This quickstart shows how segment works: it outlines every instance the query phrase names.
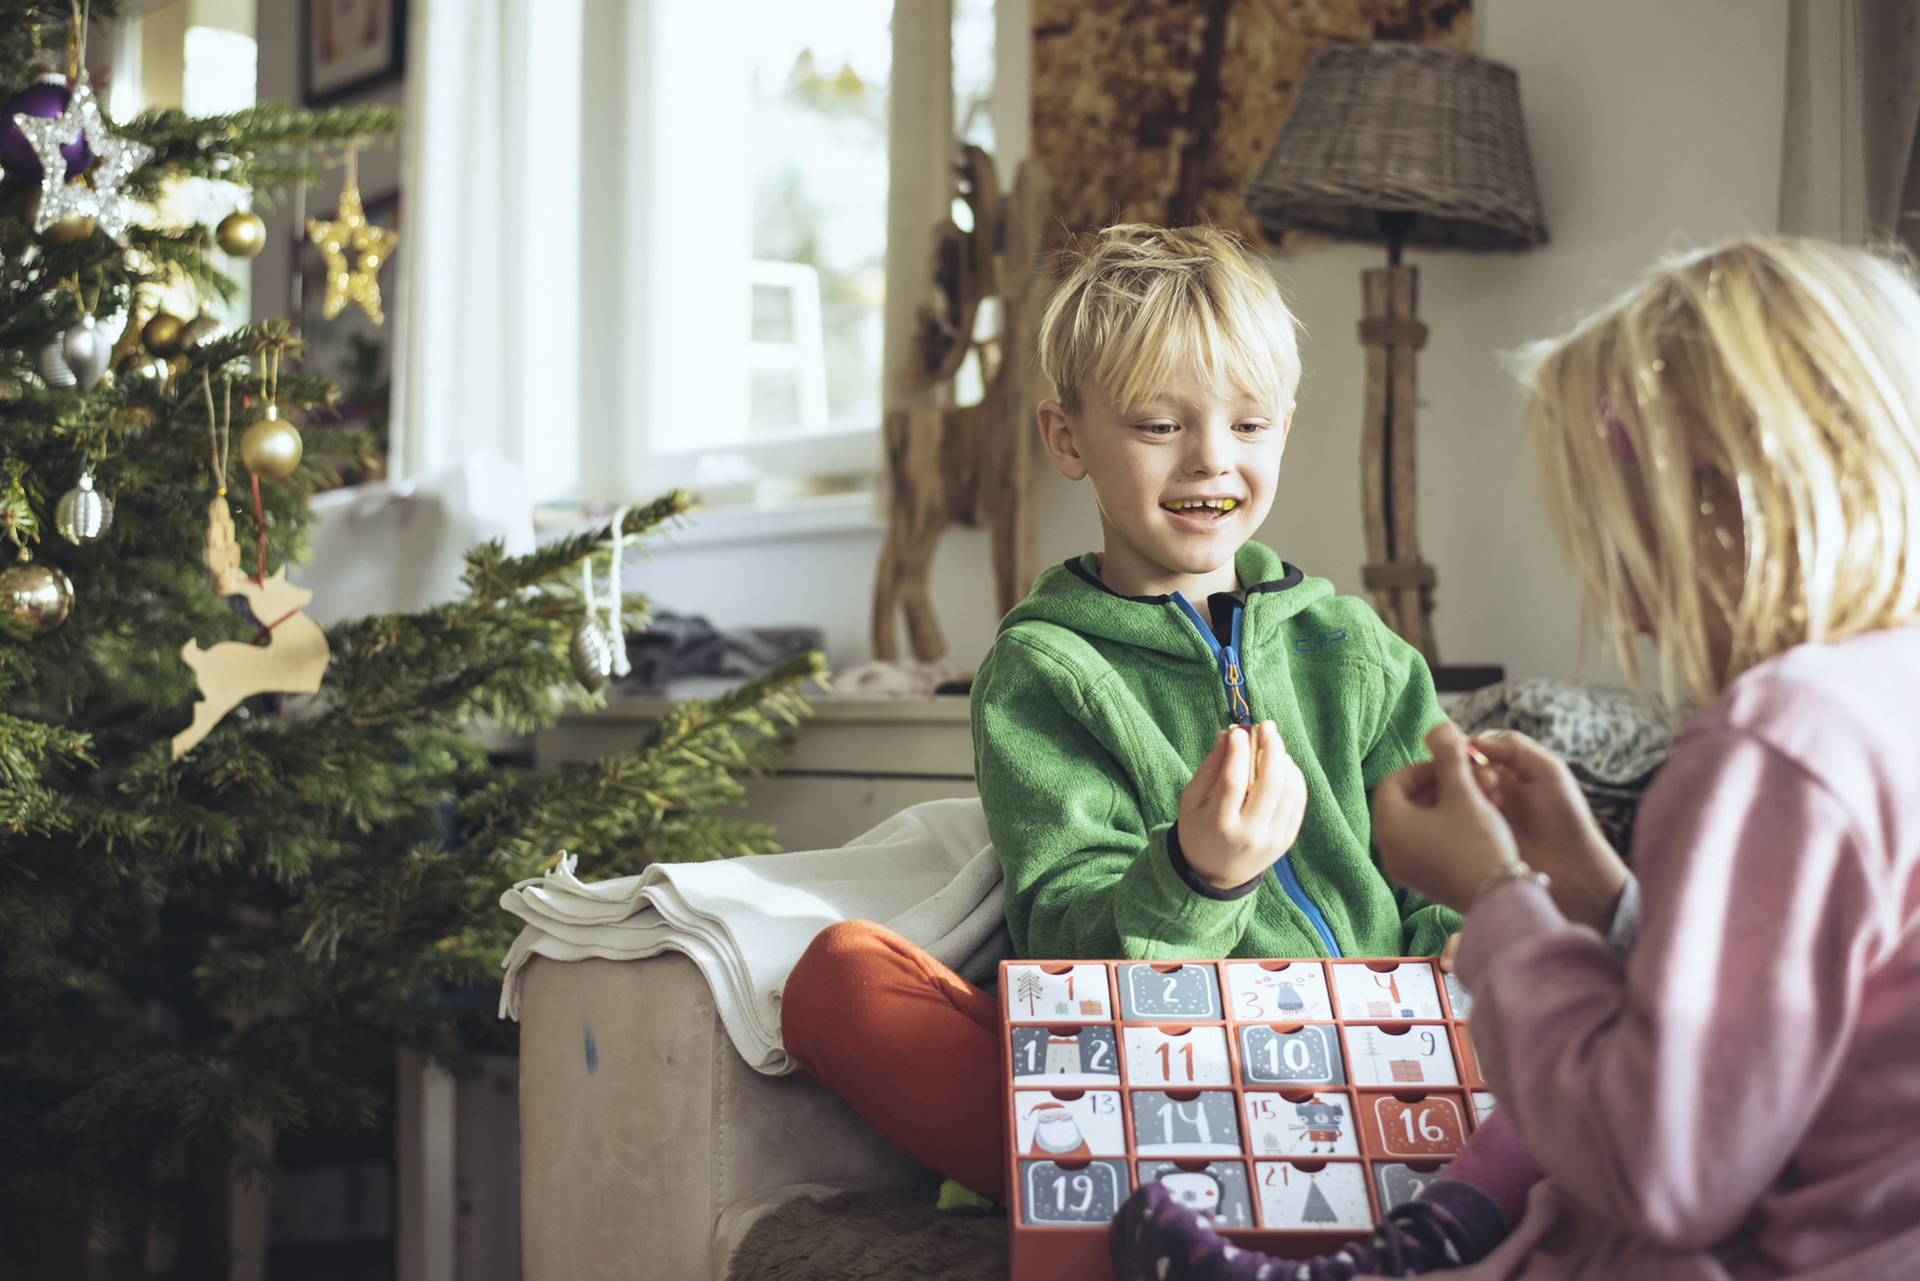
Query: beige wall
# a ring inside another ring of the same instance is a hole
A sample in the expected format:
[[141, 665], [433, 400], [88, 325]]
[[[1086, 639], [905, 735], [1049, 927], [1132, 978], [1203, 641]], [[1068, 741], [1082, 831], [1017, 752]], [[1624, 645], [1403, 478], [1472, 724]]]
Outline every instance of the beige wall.
[[[1432, 331], [1420, 361], [1420, 513], [1423, 547], [1440, 574], [1435, 624], [1444, 661], [1502, 661], [1511, 675], [1574, 674], [1580, 631], [1578, 600], [1533, 495], [1530, 461], [1520, 446], [1519, 396], [1496, 354], [1556, 330], [1617, 290], [1662, 250], [1776, 224], [1786, 56], [1785, 0], [1716, 0], [1676, 5], [1656, 0], [1613, 0], [1605, 5], [1558, 0], [1481, 0], [1481, 51], [1516, 68], [1551, 242], [1517, 257], [1420, 254], [1422, 315]], [[1362, 557], [1356, 434], [1360, 415], [1359, 270], [1377, 256], [1356, 248], [1301, 253], [1278, 265], [1309, 331], [1298, 432], [1266, 536], [1286, 556], [1352, 590]], [[1612, 673], [1610, 660], [1586, 671]]]

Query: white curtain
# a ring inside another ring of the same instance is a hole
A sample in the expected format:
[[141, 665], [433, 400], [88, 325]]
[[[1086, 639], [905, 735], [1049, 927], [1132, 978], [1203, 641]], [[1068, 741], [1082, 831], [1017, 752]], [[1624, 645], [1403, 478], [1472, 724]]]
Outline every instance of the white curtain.
[[1920, 11], [1910, 0], [1792, 0], [1789, 9], [1789, 43], [1780, 214], [1781, 230], [1854, 242], [1898, 237], [1920, 250], [1920, 170], [1914, 163], [1920, 123]]
[[403, 213], [407, 236], [397, 308], [392, 463], [395, 476], [413, 478], [439, 473], [476, 454], [497, 454], [524, 468], [533, 498], [567, 493], [579, 471], [581, 119], [582, 0], [414, 0], [410, 13], [410, 47], [402, 147]]
[[736, 12], [690, 0], [412, 0], [404, 152], [407, 248], [395, 394], [394, 463], [404, 477], [433, 472], [474, 450], [493, 450], [526, 467], [533, 496], [615, 501], [648, 498], [666, 486], [648, 432], [746, 433], [747, 385], [741, 369], [724, 358], [747, 344], [746, 274], [751, 245], [752, 173], [747, 164], [749, 81]]

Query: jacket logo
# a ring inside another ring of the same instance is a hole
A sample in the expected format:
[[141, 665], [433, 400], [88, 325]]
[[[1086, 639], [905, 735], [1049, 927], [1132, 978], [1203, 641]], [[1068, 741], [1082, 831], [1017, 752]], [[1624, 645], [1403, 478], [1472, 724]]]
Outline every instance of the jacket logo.
[[1293, 647], [1296, 652], [1304, 656], [1313, 656], [1344, 640], [1348, 636], [1345, 628], [1312, 636], [1301, 637], [1294, 640]]

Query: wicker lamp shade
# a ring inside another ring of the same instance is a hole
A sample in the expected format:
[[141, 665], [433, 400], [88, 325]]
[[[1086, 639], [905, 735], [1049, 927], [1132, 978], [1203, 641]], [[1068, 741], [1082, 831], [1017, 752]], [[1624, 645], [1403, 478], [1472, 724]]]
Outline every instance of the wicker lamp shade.
[[1470, 249], [1525, 249], [1547, 239], [1524, 131], [1515, 72], [1501, 64], [1453, 49], [1399, 42], [1332, 42], [1322, 47], [1297, 86], [1289, 114], [1260, 170], [1247, 189], [1245, 200], [1270, 238], [1288, 230], [1307, 230], [1339, 238]]

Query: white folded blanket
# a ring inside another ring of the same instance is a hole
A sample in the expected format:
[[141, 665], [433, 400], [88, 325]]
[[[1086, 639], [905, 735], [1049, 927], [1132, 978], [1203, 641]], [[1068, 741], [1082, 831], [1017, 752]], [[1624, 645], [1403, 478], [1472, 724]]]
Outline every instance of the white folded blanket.
[[723, 1024], [747, 1064], [769, 1075], [793, 1071], [779, 1033], [778, 1005], [788, 974], [815, 934], [837, 920], [862, 919], [878, 921], [974, 981], [982, 980], [1008, 952], [1000, 869], [977, 798], [934, 800], [907, 808], [840, 848], [683, 864], [654, 864], [637, 875], [588, 884], [574, 876], [574, 856], [564, 856], [556, 871], [518, 884], [501, 896], [501, 907], [528, 922], [504, 959], [501, 1017], [519, 1016], [521, 970], [531, 958], [638, 960], [670, 949], [689, 955], [709, 981]]

